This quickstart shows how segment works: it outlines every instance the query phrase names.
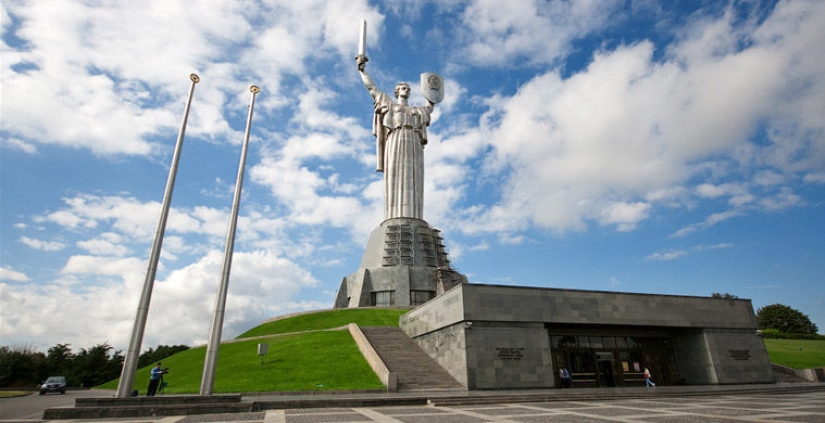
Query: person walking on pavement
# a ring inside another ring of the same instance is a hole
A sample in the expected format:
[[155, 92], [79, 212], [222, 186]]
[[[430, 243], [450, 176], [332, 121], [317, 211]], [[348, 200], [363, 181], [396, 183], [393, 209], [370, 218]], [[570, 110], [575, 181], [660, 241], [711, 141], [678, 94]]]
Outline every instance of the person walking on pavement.
[[651, 379], [651, 375], [649, 369], [645, 366], [644, 371], [645, 387], [649, 387], [651, 386], [655, 387], [656, 385]]
[[559, 373], [561, 381], [561, 387], [564, 388], [570, 388], [572, 384], [571, 381], [571, 376], [568, 370], [565, 366], [563, 366], [559, 369]]

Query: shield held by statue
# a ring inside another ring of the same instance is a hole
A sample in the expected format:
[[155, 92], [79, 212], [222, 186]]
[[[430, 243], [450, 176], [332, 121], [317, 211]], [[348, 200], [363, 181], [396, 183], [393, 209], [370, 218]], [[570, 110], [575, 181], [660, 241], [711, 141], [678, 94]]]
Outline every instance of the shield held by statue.
[[421, 87], [424, 97], [430, 102], [436, 104], [442, 101], [444, 96], [444, 86], [443, 79], [436, 73], [421, 73]]

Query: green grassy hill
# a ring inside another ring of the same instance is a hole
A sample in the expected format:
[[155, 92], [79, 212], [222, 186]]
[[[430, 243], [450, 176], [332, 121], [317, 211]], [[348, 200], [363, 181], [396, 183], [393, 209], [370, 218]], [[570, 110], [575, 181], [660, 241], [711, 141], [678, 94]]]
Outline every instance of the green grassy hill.
[[825, 341], [819, 340], [802, 340], [780, 339], [764, 339], [764, 340], [771, 362], [795, 369], [807, 369], [825, 366]]
[[361, 326], [397, 326], [399, 317], [407, 312], [409, 308], [386, 309], [372, 308], [357, 308], [355, 309], [338, 309], [319, 312], [304, 313], [271, 320], [260, 325], [238, 336], [238, 338], [247, 338], [266, 335], [312, 331], [337, 328], [352, 323], [356, 323]]
[[[235, 341], [221, 344], [213, 389], [215, 393], [329, 390], [379, 389], [385, 388], [363, 358], [347, 329], [326, 331], [353, 323], [363, 326], [397, 326], [399, 317], [409, 309], [366, 309], [342, 309], [303, 314], [267, 322], [240, 335]], [[163, 365], [171, 370], [164, 378], [166, 385], [164, 394], [199, 393], [207, 347], [201, 346], [179, 353], [163, 360]], [[145, 395], [151, 368], [154, 364], [138, 370], [135, 379], [135, 387], [141, 395]], [[258, 343], [269, 344], [268, 354], [262, 359], [257, 354]], [[118, 380], [96, 387], [103, 389], [116, 389]]]

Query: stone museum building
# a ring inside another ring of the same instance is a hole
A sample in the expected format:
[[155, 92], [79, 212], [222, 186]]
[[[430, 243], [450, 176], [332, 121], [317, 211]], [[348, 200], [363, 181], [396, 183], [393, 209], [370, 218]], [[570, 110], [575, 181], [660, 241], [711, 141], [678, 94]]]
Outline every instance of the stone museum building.
[[757, 325], [750, 300], [570, 290], [526, 287], [462, 284], [403, 315], [400, 320], [401, 329], [457, 380], [469, 389], [515, 389], [560, 387], [559, 368], [566, 367], [571, 372], [573, 387], [613, 387], [642, 385], [644, 367], [649, 368], [655, 383], [665, 385], [682, 385], [774, 383], [774, 376], [762, 338], [757, 333]]

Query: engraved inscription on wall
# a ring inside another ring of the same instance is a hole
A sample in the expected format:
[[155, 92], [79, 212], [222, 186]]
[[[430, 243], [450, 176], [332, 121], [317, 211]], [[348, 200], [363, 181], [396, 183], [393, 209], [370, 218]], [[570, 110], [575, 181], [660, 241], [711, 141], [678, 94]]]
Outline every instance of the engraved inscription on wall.
[[524, 356], [525, 348], [521, 347], [517, 348], [510, 347], [506, 348], [496, 348], [497, 355], [498, 359], [503, 360], [521, 360]]
[[747, 361], [749, 360], [751, 356], [750, 354], [750, 350], [729, 350], [729, 355], [733, 360], [738, 361]]

